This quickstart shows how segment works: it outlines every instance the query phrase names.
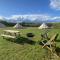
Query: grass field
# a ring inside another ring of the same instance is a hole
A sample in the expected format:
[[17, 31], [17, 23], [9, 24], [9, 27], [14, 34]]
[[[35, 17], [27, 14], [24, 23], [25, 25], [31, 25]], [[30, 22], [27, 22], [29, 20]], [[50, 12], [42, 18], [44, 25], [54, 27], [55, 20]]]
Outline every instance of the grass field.
[[[30, 27], [32, 28], [20, 29], [21, 30], [17, 29], [20, 31], [21, 37], [24, 37], [20, 39], [22, 40], [25, 39], [25, 40], [29, 40], [28, 39], [26, 35], [27, 33], [31, 32], [35, 35], [32, 39], [32, 41], [33, 41], [35, 42], [31, 44], [25, 41], [20, 43], [16, 42], [12, 42], [4, 39], [0, 36], [0, 60], [45, 60], [43, 59], [46, 54], [47, 56], [46, 50], [41, 48], [40, 44], [39, 46], [39, 41], [41, 41], [41, 37], [40, 34], [45, 32], [42, 30], [37, 29], [39, 28], [34, 28]], [[56, 33], [59, 33], [59, 35], [57, 39], [56, 46], [60, 48], [60, 29], [50, 29], [48, 35], [50, 37]], [[3, 31], [3, 30], [7, 29], [11, 29], [12, 28], [7, 28], [3, 29], [4, 28], [0, 29], [0, 35]], [[46, 60], [48, 60], [47, 57]]]

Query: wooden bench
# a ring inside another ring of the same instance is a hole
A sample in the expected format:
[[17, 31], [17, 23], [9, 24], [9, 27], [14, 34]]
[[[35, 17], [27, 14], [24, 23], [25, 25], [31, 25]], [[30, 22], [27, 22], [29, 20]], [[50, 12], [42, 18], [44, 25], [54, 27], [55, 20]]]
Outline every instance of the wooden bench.
[[8, 35], [2, 34], [0, 35], [4, 38], [10, 38], [15, 39], [17, 37]]

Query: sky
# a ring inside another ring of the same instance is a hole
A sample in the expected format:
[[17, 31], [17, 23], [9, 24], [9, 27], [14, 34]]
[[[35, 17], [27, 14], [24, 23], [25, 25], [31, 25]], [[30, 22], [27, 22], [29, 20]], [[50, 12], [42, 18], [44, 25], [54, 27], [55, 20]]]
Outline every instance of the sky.
[[44, 0], [46, 1], [42, 0], [0, 0], [0, 15], [7, 16], [13, 15], [24, 14], [34, 14], [47, 13], [47, 10], [49, 14], [50, 13], [49, 6], [48, 7], [49, 1], [50, 0]]
[[[22, 15], [24, 18], [27, 18], [27, 15], [30, 18], [33, 17], [33, 18], [36, 18], [36, 19], [39, 18], [40, 20], [43, 19], [44, 20], [44, 19], [50, 20], [51, 19], [51, 20], [54, 20], [54, 19], [57, 20], [57, 19], [59, 20], [60, 19], [60, 0], [0, 0], [0, 19], [4, 19], [5, 18], [5, 19], [16, 19], [17, 20], [17, 18], [21, 18]], [[38, 17], [38, 16], [40, 16]], [[41, 18], [41, 17], [43, 17]], [[40, 18], [39, 17], [40, 17]]]

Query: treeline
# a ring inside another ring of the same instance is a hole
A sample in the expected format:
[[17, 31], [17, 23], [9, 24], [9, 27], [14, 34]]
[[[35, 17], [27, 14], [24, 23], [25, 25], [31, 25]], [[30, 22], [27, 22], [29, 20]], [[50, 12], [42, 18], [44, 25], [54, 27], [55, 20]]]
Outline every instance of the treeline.
[[[27, 23], [23, 22], [19, 24], [26, 27], [37, 27], [41, 25], [42, 23], [37, 24], [39, 23]], [[46, 22], [47, 26], [54, 28], [60, 28], [60, 23], [47, 23]], [[2, 23], [8, 27], [14, 26], [16, 23], [7, 22], [7, 21], [0, 20], [0, 23]]]
[[52, 23], [53, 28], [60, 28], [60, 22], [58, 23]]
[[7, 27], [11, 27], [11, 26], [15, 25], [15, 23], [11, 23], [6, 21], [0, 20], [0, 24], [1, 23], [7, 26]]
[[[40, 25], [40, 24], [33, 23], [29, 23], [21, 22], [23, 23], [18, 23], [21, 25], [27, 27], [36, 27]], [[0, 23], [2, 23], [8, 27], [14, 26], [16, 23], [13, 23], [5, 21], [0, 20]]]
[[55, 23], [57, 22], [53, 23], [47, 23], [47, 25], [53, 28], [60, 28], [60, 22]]
[[[42, 23], [37, 24], [39, 23], [21, 23], [22, 26], [34, 27], [39, 27]], [[60, 23], [46, 23], [47, 26], [53, 28], [60, 28]]]
[[42, 24], [32, 23], [27, 23], [23, 22], [19, 24], [23, 25], [21, 26], [32, 27], [37, 27], [41, 25]]

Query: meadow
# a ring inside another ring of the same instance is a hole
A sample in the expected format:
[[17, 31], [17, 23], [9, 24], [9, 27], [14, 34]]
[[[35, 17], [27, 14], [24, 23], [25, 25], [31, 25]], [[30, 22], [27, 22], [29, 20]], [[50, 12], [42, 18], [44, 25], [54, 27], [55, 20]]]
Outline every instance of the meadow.
[[[44, 30], [40, 30], [36, 27], [29, 27], [31, 28], [21, 29], [13, 29], [16, 30], [20, 31], [20, 36], [23, 37], [19, 40], [21, 41], [15, 42], [9, 41], [5, 39], [3, 39], [0, 35], [0, 60], [44, 60], [44, 56], [46, 55], [46, 60], [50, 60], [48, 59], [47, 58], [47, 54], [45, 49], [42, 49], [41, 45], [39, 43], [41, 40], [41, 33], [44, 33]], [[57, 39], [56, 42], [56, 46], [60, 48], [60, 29], [49, 29], [48, 36], [51, 37], [56, 33], [58, 33], [59, 34]], [[28, 38], [26, 35], [28, 33], [33, 33], [34, 35], [34, 37], [32, 39], [33, 42], [31, 43], [27, 42]], [[0, 34], [4, 33], [3, 32], [3, 30], [10, 29], [12, 30], [12, 28], [1, 28], [0, 30]], [[24, 39], [24, 40], [23, 41], [23, 39]]]

